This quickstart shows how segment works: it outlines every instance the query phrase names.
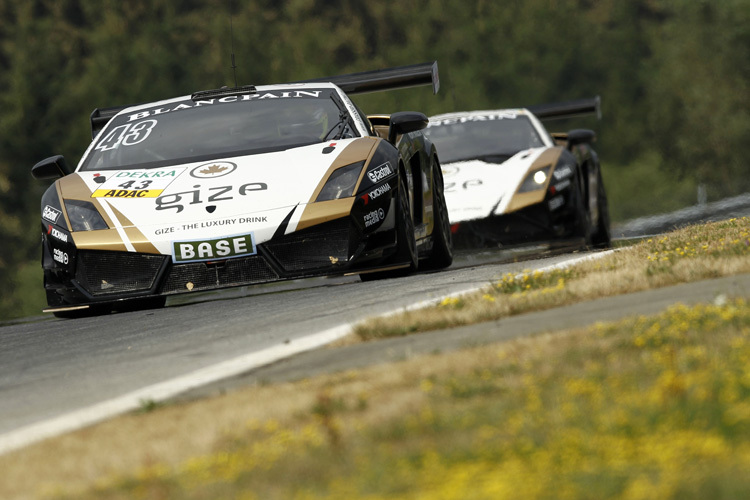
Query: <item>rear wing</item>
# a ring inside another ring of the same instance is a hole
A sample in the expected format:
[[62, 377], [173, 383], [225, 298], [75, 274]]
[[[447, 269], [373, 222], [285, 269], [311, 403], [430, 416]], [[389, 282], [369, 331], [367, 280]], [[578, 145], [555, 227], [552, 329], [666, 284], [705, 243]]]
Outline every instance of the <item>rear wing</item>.
[[597, 97], [555, 103], [536, 105], [525, 108], [541, 120], [548, 120], [563, 119], [580, 116], [595, 114], [598, 120], [601, 120], [601, 101], [600, 96], [595, 96]]
[[333, 83], [343, 90], [346, 94], [357, 94], [414, 87], [425, 85], [431, 85], [435, 95], [439, 89], [439, 78], [437, 61], [424, 63], [343, 75], [298, 81], [293, 83], [318, 83], [328, 82]]
[[99, 108], [94, 109], [90, 117], [92, 133], [92, 139], [96, 138], [97, 135], [104, 127], [117, 113], [131, 106], [117, 106], [119, 107]]

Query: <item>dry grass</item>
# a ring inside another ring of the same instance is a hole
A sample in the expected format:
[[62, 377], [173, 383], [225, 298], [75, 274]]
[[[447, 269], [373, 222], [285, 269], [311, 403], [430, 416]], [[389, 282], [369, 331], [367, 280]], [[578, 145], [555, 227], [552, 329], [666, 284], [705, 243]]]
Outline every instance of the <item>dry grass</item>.
[[569, 268], [545, 273], [526, 271], [519, 276], [510, 274], [499, 279], [487, 290], [458, 298], [447, 299], [438, 306], [371, 320], [357, 326], [355, 333], [364, 340], [446, 328], [494, 320], [516, 314], [562, 306], [592, 299], [640, 291], [693, 281], [750, 272], [750, 220], [742, 218], [703, 225], [688, 227], [662, 237], [645, 240], [623, 251], [614, 253], [597, 260], [585, 261]]
[[[357, 473], [357, 465], [344, 458], [348, 452], [358, 451], [352, 461], [362, 460], [369, 452], [358, 447], [376, 446], [378, 454], [388, 452], [374, 444], [379, 439], [398, 449], [397, 429], [426, 425], [431, 429], [423, 440], [434, 443], [434, 411], [457, 411], [455, 426], [467, 432], [477, 406], [461, 407], [455, 399], [489, 391], [488, 397], [528, 390], [530, 378], [549, 381], [564, 375], [576, 377], [606, 358], [608, 371], [616, 372], [632, 362], [620, 356], [623, 335], [631, 335], [635, 328], [627, 326], [618, 334], [608, 334], [589, 345], [590, 332], [580, 331], [522, 339], [497, 346], [415, 358], [403, 362], [297, 382], [245, 388], [219, 397], [159, 407], [152, 411], [132, 414], [46, 441], [0, 457], [0, 498], [162, 498], [171, 498], [188, 490], [193, 498], [256, 498], [244, 490], [231, 490], [232, 481], [245, 484], [248, 473], [270, 497], [289, 498], [278, 488], [301, 470], [310, 470], [299, 479], [321, 487], [312, 475], [325, 482], [332, 469], [340, 468], [342, 475]], [[421, 330], [433, 325], [459, 324], [595, 297], [750, 271], [748, 231], [750, 220], [739, 219], [701, 227], [689, 228], [656, 240], [646, 241], [601, 260], [543, 276], [527, 273], [528, 279], [505, 276], [490, 291], [434, 307], [426, 324], [419, 319], [424, 313], [396, 318], [410, 330]], [[189, 482], [207, 472], [234, 478], [216, 489], [203, 490]], [[423, 456], [425, 442], [405, 442], [405, 454], [375, 465], [389, 471], [388, 462]], [[242, 455], [246, 469], [236, 477], [229, 474], [226, 459]], [[435, 386], [451, 393], [453, 400], [435, 401]], [[247, 457], [263, 457], [267, 465], [253, 469]], [[370, 325], [368, 337], [383, 336], [376, 329], [393, 327]], [[334, 478], [324, 489], [330, 493], [339, 491]], [[535, 399], [527, 397], [524, 404], [536, 404]], [[585, 353], [575, 349], [583, 344]], [[239, 454], [249, 446], [253, 451]]]

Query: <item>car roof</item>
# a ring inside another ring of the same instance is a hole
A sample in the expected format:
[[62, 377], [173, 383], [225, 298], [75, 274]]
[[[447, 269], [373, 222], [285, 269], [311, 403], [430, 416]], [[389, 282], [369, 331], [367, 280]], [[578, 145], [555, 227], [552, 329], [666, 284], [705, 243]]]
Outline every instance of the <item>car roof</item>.
[[456, 119], [466, 117], [481, 116], [499, 114], [508, 114], [529, 115], [533, 114], [525, 108], [505, 108], [507, 109], [483, 110], [465, 111], [453, 112], [435, 115], [429, 117], [430, 120], [439, 121], [437, 120]]
[[[320, 82], [316, 83], [292, 83], [284, 84], [262, 85], [255, 86], [255, 92], [261, 94], [270, 92], [285, 91], [303, 91], [309, 89], [335, 89], [342, 93], [338, 87], [334, 84], [329, 82]], [[160, 105], [166, 105], [182, 101], [191, 99], [191, 94], [171, 98], [134, 105], [122, 109], [118, 114], [125, 114], [144, 109], [151, 108]], [[226, 90], [231, 91], [231, 89]]]

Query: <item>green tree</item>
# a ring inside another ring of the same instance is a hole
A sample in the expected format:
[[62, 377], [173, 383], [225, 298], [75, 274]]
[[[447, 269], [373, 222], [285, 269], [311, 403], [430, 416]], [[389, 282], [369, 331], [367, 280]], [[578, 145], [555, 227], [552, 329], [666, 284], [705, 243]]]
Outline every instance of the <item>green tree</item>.
[[[366, 113], [387, 113], [408, 108], [434, 114], [451, 111], [513, 107], [602, 95], [604, 119], [554, 123], [552, 129], [586, 126], [599, 131], [598, 152], [615, 182], [609, 186], [613, 199], [628, 200], [627, 208], [612, 214], [643, 215], [656, 206], [648, 198], [679, 191], [681, 201], [697, 180], [708, 185], [712, 199], [750, 190], [745, 170], [749, 150], [750, 0], [596, 0], [465, 0], [416, 0], [409, 2], [369, 2], [362, 0], [297, 0], [237, 2], [222, 0], [31, 0], [24, 2], [0, 0], [0, 242], [0, 311], [5, 318], [23, 300], [12, 292], [19, 263], [39, 260], [39, 197], [48, 183], [33, 180], [28, 171], [35, 162], [53, 154], [63, 154], [73, 166], [92, 139], [88, 117], [94, 108], [145, 102], [226, 85], [276, 83], [436, 60], [440, 62], [441, 92], [434, 97], [426, 87], [354, 96]], [[676, 187], [648, 185], [657, 179], [662, 183], [679, 177]], [[661, 168], [646, 180], [631, 176]], [[235, 52], [236, 72], [232, 68], [231, 52]], [[657, 205], [672, 208], [679, 201]]]
[[720, 2], [688, 0], [661, 2], [665, 22], [653, 27], [650, 33], [654, 54], [646, 66], [650, 78], [648, 90], [648, 124], [656, 146], [663, 156], [666, 167], [677, 175], [693, 177], [709, 186], [714, 197], [733, 195], [750, 190], [750, 179], [747, 175], [747, 160], [750, 156], [750, 86], [750, 0], [727, 0]]

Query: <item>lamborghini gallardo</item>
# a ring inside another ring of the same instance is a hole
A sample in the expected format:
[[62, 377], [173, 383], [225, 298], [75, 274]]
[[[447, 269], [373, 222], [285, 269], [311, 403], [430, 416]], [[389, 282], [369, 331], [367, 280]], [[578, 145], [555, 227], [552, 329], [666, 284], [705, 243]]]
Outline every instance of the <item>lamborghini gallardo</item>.
[[445, 194], [456, 248], [480, 248], [546, 242], [584, 247], [610, 247], [610, 227], [607, 196], [602, 177], [599, 157], [592, 145], [596, 136], [591, 129], [575, 129], [561, 133], [549, 133], [541, 121], [599, 113], [599, 97], [589, 99], [521, 108], [449, 113], [430, 117], [430, 123], [425, 135], [439, 148], [445, 182]]
[[287, 84], [222, 88], [145, 104], [93, 110], [91, 117], [92, 141], [73, 171], [59, 154], [35, 164], [31, 172], [37, 179], [56, 179], [41, 199], [42, 263], [49, 311], [66, 318], [118, 310], [162, 306], [170, 295], [305, 277], [355, 273], [365, 280], [406, 274], [418, 268], [444, 268], [452, 263], [451, 233], [443, 191], [443, 181], [435, 147], [421, 132], [429, 123], [425, 114], [409, 111], [367, 116], [349, 99], [349, 94], [429, 84], [438, 92], [437, 62]]

